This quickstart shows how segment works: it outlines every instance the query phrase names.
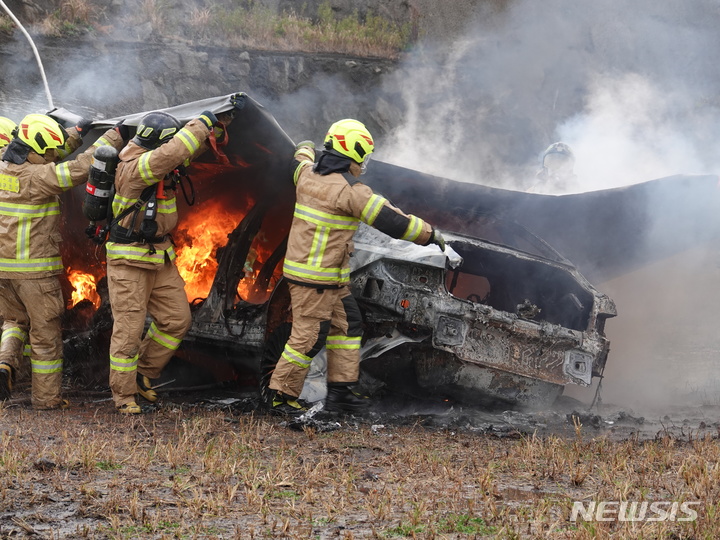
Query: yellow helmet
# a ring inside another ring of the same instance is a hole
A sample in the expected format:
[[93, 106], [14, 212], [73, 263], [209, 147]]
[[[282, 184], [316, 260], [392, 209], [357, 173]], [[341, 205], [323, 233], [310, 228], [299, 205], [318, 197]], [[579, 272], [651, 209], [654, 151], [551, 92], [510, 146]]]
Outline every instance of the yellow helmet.
[[65, 144], [67, 133], [55, 120], [48, 116], [40, 114], [29, 114], [22, 119], [18, 127], [17, 137], [34, 151], [39, 154], [43, 155], [47, 150], [61, 147]]
[[362, 164], [365, 160], [374, 150], [374, 143], [371, 135], [365, 126], [359, 121], [352, 119], [344, 119], [334, 123], [329, 129], [325, 138], [324, 145], [327, 150], [338, 155], [350, 158], [358, 164]]
[[16, 125], [13, 121], [8, 118], [4, 117], [0, 117], [0, 148], [8, 145], [13, 138], [13, 131], [16, 127]]

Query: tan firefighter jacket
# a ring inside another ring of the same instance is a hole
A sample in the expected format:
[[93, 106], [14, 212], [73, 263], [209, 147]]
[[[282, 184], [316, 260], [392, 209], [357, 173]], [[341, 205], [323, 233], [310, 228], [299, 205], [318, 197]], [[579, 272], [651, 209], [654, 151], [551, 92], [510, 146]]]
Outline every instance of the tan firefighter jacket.
[[[112, 205], [113, 215], [117, 216], [125, 209], [135, 204], [145, 189], [164, 181], [165, 177], [177, 167], [193, 157], [205, 151], [208, 147], [205, 143], [210, 132], [205, 124], [199, 118], [188, 122], [172, 139], [153, 150], [148, 151], [131, 141], [120, 154], [115, 179], [116, 192]], [[152, 244], [145, 242], [124, 243], [108, 241], [106, 245], [108, 263], [154, 268], [168, 260], [174, 260], [176, 256], [169, 233], [177, 226], [178, 218], [175, 191], [171, 189], [164, 190], [165, 199], [157, 198], [157, 213], [155, 219], [157, 226], [156, 237], [164, 237], [162, 241]], [[138, 213], [132, 212], [120, 221], [119, 225], [125, 229], [131, 228], [135, 233], [139, 230], [147, 203], [142, 206]]]
[[419, 217], [405, 214], [381, 196], [374, 194], [371, 188], [357, 181], [349, 175], [334, 173], [322, 176], [313, 171], [314, 152], [305, 146], [294, 153], [298, 163], [294, 176], [296, 184], [296, 201], [283, 270], [284, 277], [292, 282], [303, 283], [319, 287], [336, 287], [349, 283], [350, 275], [349, 259], [354, 246], [352, 239], [361, 221], [393, 237], [423, 245], [429, 242], [433, 228]]
[[[95, 149], [99, 146], [110, 145], [119, 150], [124, 142], [116, 130], [110, 129], [90, 147], [73, 160], [61, 163], [46, 163], [43, 157], [32, 151], [25, 162], [20, 165], [0, 160], [0, 251], [0, 279], [39, 278], [60, 274], [63, 270], [60, 252], [60, 201], [58, 195], [87, 180]], [[80, 146], [81, 140], [76, 129], [67, 129], [69, 136], [64, 148], [57, 149], [61, 158], [66, 157]]]

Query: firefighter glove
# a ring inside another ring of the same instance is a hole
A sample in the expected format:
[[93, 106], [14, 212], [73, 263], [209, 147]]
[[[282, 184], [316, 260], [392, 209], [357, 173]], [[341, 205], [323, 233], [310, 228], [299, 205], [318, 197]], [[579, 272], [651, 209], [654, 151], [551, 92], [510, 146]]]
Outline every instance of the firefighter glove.
[[123, 120], [119, 121], [114, 127], [114, 128], [118, 133], [121, 137], [124, 143], [128, 141], [130, 137], [129, 129], [127, 125], [125, 125]]
[[294, 158], [299, 162], [308, 161], [312, 162], [315, 160], [315, 156], [314, 143], [311, 141], [302, 141], [296, 145], [296, 149], [294, 154]]
[[439, 231], [433, 228], [431, 235], [429, 243], [435, 244], [440, 247], [441, 251], [445, 252], [445, 241]]
[[237, 93], [232, 95], [230, 99], [231, 104], [235, 110], [240, 110], [244, 108], [245, 104], [245, 95], [242, 93]]
[[207, 110], [202, 112], [199, 118], [206, 125], [208, 129], [212, 129], [213, 125], [218, 122], [217, 118], [213, 112]]
[[89, 132], [91, 128], [92, 120], [83, 118], [78, 123], [76, 126], [76, 130], [77, 130], [81, 137], [83, 137]]

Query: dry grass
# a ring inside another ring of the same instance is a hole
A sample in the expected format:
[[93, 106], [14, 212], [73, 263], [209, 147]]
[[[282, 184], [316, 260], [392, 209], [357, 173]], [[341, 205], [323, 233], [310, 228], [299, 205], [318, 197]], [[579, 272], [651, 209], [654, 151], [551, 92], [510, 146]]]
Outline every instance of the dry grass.
[[128, 19], [129, 25], [149, 23], [154, 33], [160, 36], [165, 35], [171, 36], [172, 29], [167, 27], [170, 20], [169, 13], [170, 8], [167, 1], [163, 0], [146, 0], [140, 4], [140, 9], [135, 12], [136, 17]]
[[[573, 438], [525, 436], [519, 439], [502, 439], [469, 433], [429, 430], [418, 427], [373, 428], [367, 425], [346, 425], [344, 429], [327, 433], [288, 430], [277, 418], [194, 409], [167, 408], [138, 418], [122, 418], [105, 404], [98, 410], [95, 406], [41, 414], [18, 408], [0, 410], [0, 538], [13, 532], [57, 538], [453, 538], [484, 537], [517, 538], [660, 538], [719, 537], [720, 445], [714, 438], [680, 440], [664, 437], [649, 441], [585, 438], [579, 425]], [[701, 501], [696, 522], [570, 522], [570, 510], [574, 500]]]
[[4, 34], [8, 34], [12, 32], [14, 25], [13, 21], [7, 16], [0, 12], [0, 33]]
[[340, 19], [336, 18], [329, 3], [321, 5], [316, 21], [293, 13], [278, 15], [263, 7], [252, 4], [249, 8], [236, 8], [230, 11], [219, 11], [209, 14], [209, 19], [203, 29], [210, 28], [213, 33], [231, 46], [289, 51], [328, 52], [361, 56], [395, 57], [409, 45], [410, 25], [397, 26], [378, 16], [368, 15], [362, 20], [357, 13]]
[[81, 21], [89, 24], [97, 20], [99, 16], [98, 8], [85, 0], [65, 0], [60, 7], [60, 15], [61, 17], [71, 21]]
[[100, 21], [103, 20], [105, 9], [88, 0], [63, 0], [60, 4], [58, 9], [54, 11], [48, 16], [42, 19], [39, 25], [40, 31], [45, 35], [55, 37], [78, 37], [97, 29], [100, 29]]
[[[35, 30], [46, 36], [76, 38], [87, 34], [122, 33], [123, 26], [128, 29], [127, 36], [135, 35], [137, 28], [147, 27], [151, 39], [190, 39], [197, 43], [266, 50], [339, 53], [357, 56], [395, 57], [409, 46], [411, 38], [410, 23], [403, 25], [394, 24], [382, 17], [370, 14], [362, 18], [356, 13], [340, 18], [336, 17], [328, 2], [321, 6], [315, 19], [303, 16], [299, 12], [279, 13], [255, 2], [239, 2], [227, 7], [217, 4], [182, 12], [176, 4], [165, 0], [144, 0], [118, 18], [96, 0], [62, 0], [55, 9], [35, 21]], [[9, 31], [13, 25], [9, 19], [0, 18], [0, 31]]]

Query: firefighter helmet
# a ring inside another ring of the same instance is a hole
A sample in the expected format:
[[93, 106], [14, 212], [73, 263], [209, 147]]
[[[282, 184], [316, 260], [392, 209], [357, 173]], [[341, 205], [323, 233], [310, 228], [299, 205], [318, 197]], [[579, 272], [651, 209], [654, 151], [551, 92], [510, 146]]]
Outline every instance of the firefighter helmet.
[[543, 154], [542, 161], [543, 167], [547, 169], [551, 172], [556, 171], [572, 172], [575, 160], [574, 153], [568, 145], [562, 142], [557, 142], [550, 145]]
[[145, 115], [140, 121], [133, 142], [146, 149], [153, 150], [168, 141], [180, 130], [182, 126], [178, 120], [173, 116], [165, 112], [157, 111]]
[[17, 128], [17, 137], [39, 155], [44, 155], [47, 150], [59, 148], [65, 145], [67, 137], [67, 133], [61, 125], [49, 116], [41, 114], [29, 114], [22, 119]]
[[361, 165], [374, 150], [374, 143], [371, 134], [361, 122], [353, 119], [343, 119], [333, 124], [329, 129], [325, 138], [324, 145], [326, 150], [337, 155], [349, 158]]
[[1, 148], [9, 144], [14, 137], [13, 132], [17, 126], [13, 121], [8, 118], [4, 117], [0, 117], [0, 148]]

